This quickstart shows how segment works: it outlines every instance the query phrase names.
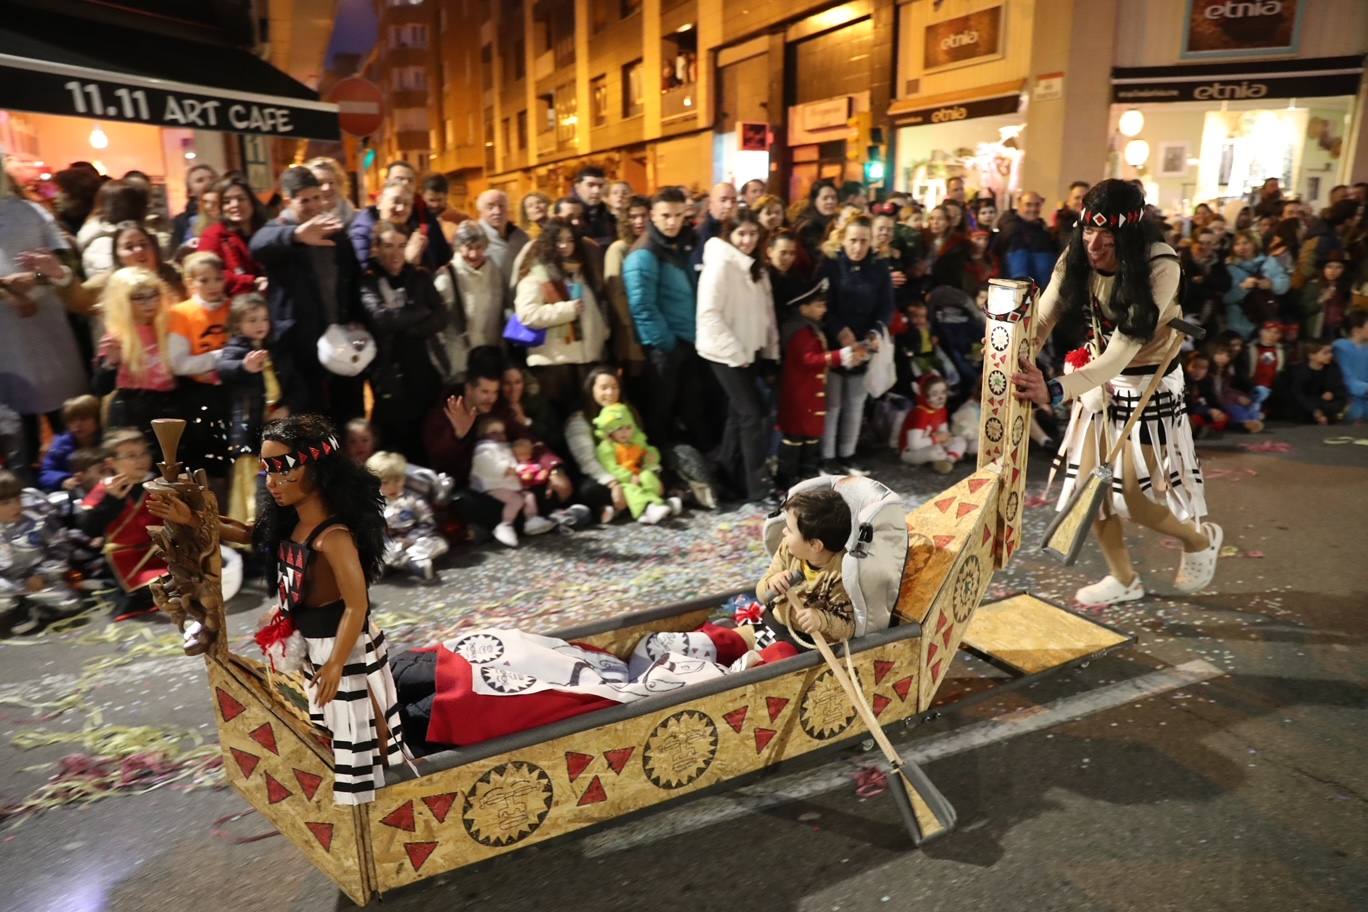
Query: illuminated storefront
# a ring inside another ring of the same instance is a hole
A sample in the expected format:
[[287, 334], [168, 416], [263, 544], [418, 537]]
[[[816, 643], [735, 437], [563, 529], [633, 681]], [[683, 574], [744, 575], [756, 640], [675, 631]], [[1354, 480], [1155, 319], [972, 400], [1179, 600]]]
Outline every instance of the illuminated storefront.
[[1351, 135], [1362, 74], [1361, 56], [1277, 61], [1114, 69], [1112, 78], [1111, 143], [1107, 175], [1143, 180], [1149, 199], [1167, 211], [1189, 212], [1197, 202], [1219, 202], [1248, 196], [1269, 177], [1279, 178], [1285, 194], [1321, 207], [1327, 204], [1330, 188], [1351, 178], [1346, 139]]
[[144, 31], [136, 27], [67, 17], [52, 11], [23, 7], [12, 9], [0, 25], [0, 147], [21, 178], [40, 183], [72, 161], [88, 161], [115, 178], [132, 169], [149, 174], [162, 204], [183, 199], [183, 174], [193, 161], [244, 169], [255, 186], [265, 190], [273, 185], [276, 172], [267, 140], [338, 140], [337, 106], [320, 102], [316, 93], [244, 49]]
[[1010, 92], [967, 101], [950, 101], [940, 105], [896, 113], [894, 188], [911, 193], [923, 206], [934, 206], [946, 198], [946, 182], [953, 177], [963, 178], [968, 199], [991, 193], [1000, 208], [1005, 208], [1020, 185], [1020, 169], [1025, 150], [1023, 133], [1026, 125], [1020, 92]]

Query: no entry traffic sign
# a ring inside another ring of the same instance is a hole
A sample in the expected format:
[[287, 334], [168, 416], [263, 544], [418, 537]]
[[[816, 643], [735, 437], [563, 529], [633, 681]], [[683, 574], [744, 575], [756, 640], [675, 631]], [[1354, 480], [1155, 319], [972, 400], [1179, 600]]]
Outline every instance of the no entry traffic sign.
[[375, 83], [361, 77], [353, 76], [341, 80], [330, 89], [325, 100], [339, 106], [339, 125], [342, 131], [354, 136], [361, 137], [371, 134], [380, 127], [383, 116], [383, 97], [381, 89]]

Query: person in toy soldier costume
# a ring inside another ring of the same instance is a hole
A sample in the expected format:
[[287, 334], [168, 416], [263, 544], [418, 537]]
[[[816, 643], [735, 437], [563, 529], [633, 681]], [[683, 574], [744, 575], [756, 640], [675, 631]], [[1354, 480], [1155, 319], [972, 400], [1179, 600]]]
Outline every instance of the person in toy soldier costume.
[[[273, 421], [265, 426], [260, 454], [267, 481], [254, 528], [220, 517], [220, 537], [226, 541], [258, 544], [277, 556], [279, 605], [256, 638], [277, 671], [302, 670], [309, 683], [307, 693], [311, 721], [329, 732], [334, 756], [334, 801], [342, 806], [372, 802], [375, 789], [384, 784], [383, 767], [406, 759], [397, 699], [383, 634], [370, 617], [367, 586], [383, 574], [385, 523], [378, 478], [345, 457], [331, 425], [320, 416], [302, 415]], [[149, 509], [163, 521], [185, 524], [194, 521], [188, 507], [173, 495], [149, 494]]]

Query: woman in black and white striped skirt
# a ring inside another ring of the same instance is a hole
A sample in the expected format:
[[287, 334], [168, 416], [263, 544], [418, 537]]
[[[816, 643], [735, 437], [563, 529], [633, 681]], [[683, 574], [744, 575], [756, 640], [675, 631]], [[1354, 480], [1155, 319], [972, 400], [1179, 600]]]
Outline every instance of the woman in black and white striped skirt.
[[[367, 586], [381, 575], [385, 528], [378, 480], [342, 454], [332, 426], [319, 416], [303, 415], [270, 422], [263, 430], [261, 456], [267, 479], [255, 529], [221, 518], [219, 531], [224, 541], [254, 542], [277, 553], [279, 608], [256, 638], [275, 668], [282, 670], [302, 669], [309, 680], [308, 697], [311, 720], [330, 733], [334, 755], [334, 801], [342, 806], [372, 802], [376, 788], [384, 784], [383, 768], [406, 759], [396, 693], [383, 635], [370, 618]], [[170, 522], [192, 522], [188, 508], [177, 500], [157, 496], [148, 503], [152, 513]]]
[[[1035, 341], [1042, 345], [1065, 308], [1080, 308], [1092, 327], [1089, 347], [1067, 357], [1072, 370], [1047, 382], [1034, 364], [1022, 364], [1013, 379], [1018, 395], [1047, 408], [1072, 399], [1072, 414], [1054, 467], [1067, 470], [1058, 508], [1065, 506], [1078, 480], [1087, 476], [1121, 431], [1164, 358], [1172, 334], [1167, 321], [1181, 315], [1179, 257], [1161, 240], [1157, 225], [1144, 215], [1144, 195], [1135, 183], [1106, 179], [1088, 190], [1079, 222], [1039, 302]], [[1206, 510], [1202, 476], [1185, 412], [1183, 374], [1176, 360], [1171, 363], [1113, 465], [1114, 484], [1094, 525], [1110, 573], [1102, 581], [1079, 589], [1075, 597], [1082, 604], [1102, 605], [1141, 599], [1146, 593], [1125, 546], [1121, 517], [1180, 540], [1184, 548], [1174, 588], [1182, 594], [1194, 593], [1211, 583], [1222, 540], [1221, 527], [1203, 520]]]

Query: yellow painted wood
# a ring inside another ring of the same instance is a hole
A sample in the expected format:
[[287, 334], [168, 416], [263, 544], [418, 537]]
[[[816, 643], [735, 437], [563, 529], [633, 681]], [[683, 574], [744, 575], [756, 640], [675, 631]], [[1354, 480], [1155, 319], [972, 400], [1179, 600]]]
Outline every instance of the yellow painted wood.
[[280, 712], [264, 690], [243, 670], [209, 657], [207, 661], [226, 779], [248, 802], [354, 902], [365, 904], [373, 891], [369, 878], [370, 862], [359, 839], [361, 815], [353, 808], [338, 806], [333, 802], [331, 753], [323, 749], [312, 731], [303, 738], [290, 715]]
[[[651, 712], [634, 719], [570, 735], [384, 788], [368, 813], [377, 887], [384, 891], [695, 792], [864, 732], [851, 703], [824, 665]], [[855, 655], [856, 673], [882, 724], [897, 721], [916, 712], [916, 652], [906, 640]]]
[[1003, 468], [1002, 481], [993, 529], [999, 540], [995, 547], [995, 568], [1002, 569], [1020, 546], [1021, 522], [1024, 505], [1032, 405], [1016, 398], [1010, 377], [1022, 360], [1033, 360], [1032, 330], [1036, 302], [1032, 299], [1024, 314], [1017, 320], [1001, 319], [988, 315], [985, 336], [978, 464], [980, 468], [1000, 460]]
[[963, 638], [964, 644], [989, 655], [1018, 672], [1026, 674], [1043, 672], [1067, 663], [1117, 646], [1127, 641], [1128, 637], [1029, 594], [1021, 594], [981, 605], [973, 617]]

